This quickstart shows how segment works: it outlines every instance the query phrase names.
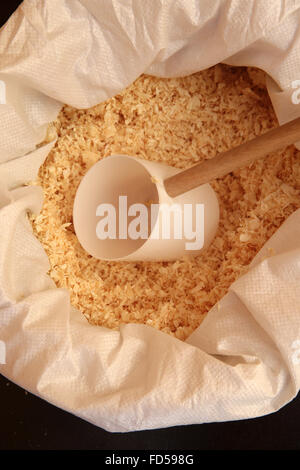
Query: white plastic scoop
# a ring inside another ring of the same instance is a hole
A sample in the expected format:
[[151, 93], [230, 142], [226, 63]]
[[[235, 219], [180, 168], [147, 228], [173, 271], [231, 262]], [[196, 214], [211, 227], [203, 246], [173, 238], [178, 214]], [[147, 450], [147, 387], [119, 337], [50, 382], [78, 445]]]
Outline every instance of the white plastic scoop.
[[[217, 197], [209, 184], [203, 185], [175, 198], [171, 198], [167, 193], [162, 182], [167, 178], [177, 174], [181, 171], [169, 166], [124, 155], [113, 155], [98, 162], [91, 167], [80, 183], [75, 197], [73, 213], [73, 221], [76, 234], [83, 248], [90, 254], [98, 259], [135, 261], [148, 260], [173, 260], [187, 254], [196, 255], [204, 246], [208, 246], [214, 236], [217, 229], [219, 218], [219, 209]], [[100, 239], [99, 235], [101, 220], [103, 221], [102, 226], [107, 232], [111, 228], [111, 238]], [[135, 238], [144, 220], [144, 238]], [[197, 204], [204, 204], [204, 214], [199, 206], [196, 214]], [[142, 209], [145, 217], [137, 217]], [[157, 209], [152, 211], [152, 231], [151, 228], [151, 208]], [[195, 242], [190, 250], [189, 243], [193, 244], [193, 237]], [[185, 237], [183, 224], [186, 223]], [[163, 234], [163, 223], [165, 228], [165, 234]], [[156, 232], [156, 238], [152, 235]], [[186, 213], [184, 218], [184, 208]]]
[[196, 255], [210, 244], [215, 235], [219, 220], [219, 207], [216, 195], [208, 182], [238, 168], [245, 166], [269, 153], [296, 142], [300, 139], [300, 117], [240, 146], [196, 165], [189, 169], [182, 171], [166, 165], [123, 155], [114, 155], [106, 158], [93, 165], [81, 181], [76, 194], [73, 211], [74, 228], [79, 241], [85, 250], [95, 258], [114, 261], [118, 260], [131, 261], [154, 260], [158, 261], [178, 259], [184, 255]]

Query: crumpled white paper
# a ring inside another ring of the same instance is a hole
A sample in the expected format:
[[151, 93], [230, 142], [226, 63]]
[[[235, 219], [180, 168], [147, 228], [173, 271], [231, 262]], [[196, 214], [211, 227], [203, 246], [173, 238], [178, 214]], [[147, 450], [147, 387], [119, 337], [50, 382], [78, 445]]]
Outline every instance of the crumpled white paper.
[[[151, 0], [26, 0], [0, 31], [0, 83], [5, 83], [5, 103], [0, 105], [0, 339], [6, 346], [6, 363], [0, 366], [3, 375], [40, 397], [109, 431], [129, 431], [195, 423], [232, 420], [255, 417], [276, 411], [295, 397], [300, 385], [300, 210], [294, 212], [257, 255], [249, 272], [234, 283], [218, 308], [213, 308], [196, 331], [184, 342], [144, 325], [129, 324], [116, 331], [90, 325], [81, 313], [71, 307], [68, 291], [57, 288], [47, 274], [49, 263], [43, 248], [34, 236], [26, 214], [28, 210], [39, 212], [42, 202], [42, 188], [23, 184], [33, 179], [54, 142], [36, 149], [45, 136], [47, 123], [54, 119], [63, 103], [82, 108], [94, 105], [116, 94], [143, 73], [166, 77], [190, 74], [220, 62], [236, 65], [252, 65], [263, 69], [270, 75], [269, 90], [280, 123], [300, 115], [300, 107], [292, 103], [293, 82], [300, 79], [300, 0], [253, 0], [248, 2], [235, 0]], [[276, 254], [270, 257], [268, 247], [272, 247]]]

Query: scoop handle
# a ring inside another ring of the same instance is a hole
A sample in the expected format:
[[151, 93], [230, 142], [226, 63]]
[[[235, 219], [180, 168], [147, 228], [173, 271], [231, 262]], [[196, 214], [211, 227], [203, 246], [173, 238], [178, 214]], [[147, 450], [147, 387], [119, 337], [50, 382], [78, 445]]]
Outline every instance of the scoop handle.
[[235, 170], [248, 165], [272, 152], [279, 150], [300, 140], [300, 118], [298, 118], [263, 134], [241, 145], [223, 153], [219, 154], [214, 158], [206, 160], [191, 167], [164, 180], [165, 191], [172, 197], [176, 197], [212, 180], [223, 176]]

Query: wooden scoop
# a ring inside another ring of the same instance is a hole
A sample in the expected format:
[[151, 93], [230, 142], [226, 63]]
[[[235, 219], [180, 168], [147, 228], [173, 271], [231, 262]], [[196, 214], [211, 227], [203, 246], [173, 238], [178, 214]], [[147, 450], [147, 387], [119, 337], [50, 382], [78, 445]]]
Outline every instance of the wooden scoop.
[[279, 150], [300, 140], [300, 118], [298, 118], [228, 151], [220, 154], [213, 158], [197, 164], [190, 168], [174, 175], [164, 180], [164, 186], [167, 193], [172, 197], [176, 197], [189, 191], [216, 178], [221, 177], [235, 170], [248, 165], [272, 152]]

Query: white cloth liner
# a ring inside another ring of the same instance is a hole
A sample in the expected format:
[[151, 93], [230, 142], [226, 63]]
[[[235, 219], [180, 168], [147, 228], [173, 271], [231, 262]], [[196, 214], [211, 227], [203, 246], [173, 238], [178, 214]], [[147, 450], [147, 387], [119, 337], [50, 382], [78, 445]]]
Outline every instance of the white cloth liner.
[[[265, 70], [269, 76], [269, 91], [280, 124], [300, 115], [300, 107], [292, 103], [292, 81], [300, 79], [300, 0], [254, 0], [246, 2], [235, 0], [177, 0], [131, 0], [25, 0], [0, 32], [0, 79], [6, 84], [6, 104], [0, 104], [0, 339], [6, 343], [6, 364], [0, 365], [1, 374], [45, 400], [109, 431], [130, 431], [196, 423], [235, 420], [260, 416], [276, 411], [294, 398], [300, 386], [300, 210], [294, 212], [267, 243], [253, 261], [249, 272], [236, 281], [217, 307], [212, 308], [198, 329], [184, 342], [144, 325], [132, 324], [122, 326], [119, 332], [88, 324], [84, 316], [70, 305], [69, 293], [64, 289], [57, 289], [47, 274], [49, 262], [44, 250], [33, 234], [27, 215], [28, 209], [38, 213], [42, 204], [42, 189], [36, 186], [24, 186], [33, 178], [55, 142], [36, 149], [45, 136], [47, 123], [54, 119], [64, 103], [80, 108], [90, 107], [116, 94], [143, 73], [166, 77], [187, 75], [222, 62], [233, 65], [251, 65]], [[275, 254], [270, 256], [270, 246]]]

